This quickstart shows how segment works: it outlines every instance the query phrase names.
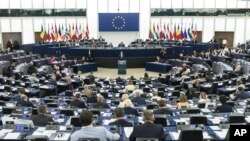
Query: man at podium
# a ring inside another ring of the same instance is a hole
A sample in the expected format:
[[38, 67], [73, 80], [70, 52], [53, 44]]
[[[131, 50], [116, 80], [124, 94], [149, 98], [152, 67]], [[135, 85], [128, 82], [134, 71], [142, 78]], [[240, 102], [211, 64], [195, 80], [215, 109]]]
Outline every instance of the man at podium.
[[118, 59], [118, 74], [126, 74], [126, 62], [125, 57], [123, 51], [120, 51], [120, 53]]
[[119, 58], [119, 60], [125, 60], [125, 57], [123, 51], [120, 51]]

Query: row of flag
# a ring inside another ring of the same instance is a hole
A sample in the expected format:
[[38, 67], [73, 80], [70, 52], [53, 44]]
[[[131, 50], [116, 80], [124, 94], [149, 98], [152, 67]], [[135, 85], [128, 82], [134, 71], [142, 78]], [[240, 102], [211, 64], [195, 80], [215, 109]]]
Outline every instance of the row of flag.
[[148, 39], [157, 39], [174, 40], [186, 40], [190, 41], [196, 38], [197, 36], [197, 25], [196, 23], [194, 27], [193, 23], [191, 26], [187, 27], [183, 28], [185, 27], [175, 24], [174, 25], [173, 29], [170, 28], [169, 24], [164, 23], [163, 25], [159, 25], [158, 23], [152, 23], [154, 24], [150, 24], [149, 31]]
[[59, 24], [48, 24], [47, 26], [45, 25], [41, 25], [41, 29], [40, 36], [41, 40], [45, 42], [51, 42], [51, 41], [55, 42], [73, 40], [73, 41], [78, 40], [89, 39], [89, 32], [88, 25], [87, 23], [85, 27], [84, 24], [71, 24], [67, 25]]

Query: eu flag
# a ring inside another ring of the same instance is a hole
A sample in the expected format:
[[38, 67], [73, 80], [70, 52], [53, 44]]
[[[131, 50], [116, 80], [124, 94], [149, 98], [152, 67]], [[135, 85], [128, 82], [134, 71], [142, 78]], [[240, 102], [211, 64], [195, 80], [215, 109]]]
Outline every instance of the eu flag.
[[139, 31], [139, 13], [99, 13], [99, 31]]

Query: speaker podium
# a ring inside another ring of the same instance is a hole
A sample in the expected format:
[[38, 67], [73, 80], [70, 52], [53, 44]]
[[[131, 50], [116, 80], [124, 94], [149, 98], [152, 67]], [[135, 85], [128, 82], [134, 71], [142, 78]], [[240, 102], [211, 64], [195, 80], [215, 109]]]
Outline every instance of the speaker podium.
[[126, 60], [118, 60], [118, 74], [126, 74]]

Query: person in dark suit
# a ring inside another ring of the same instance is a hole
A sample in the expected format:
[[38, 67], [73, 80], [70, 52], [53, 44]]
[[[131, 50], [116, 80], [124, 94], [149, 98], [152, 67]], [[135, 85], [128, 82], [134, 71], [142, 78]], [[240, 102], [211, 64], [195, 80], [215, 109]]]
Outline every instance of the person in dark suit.
[[18, 102], [19, 101], [21, 100], [21, 96], [24, 95], [25, 95], [25, 89], [23, 88], [19, 88], [18, 91], [18, 95], [13, 99]]
[[125, 60], [125, 57], [123, 51], [121, 51], [118, 58], [120, 60]]
[[130, 141], [136, 141], [136, 138], [155, 138], [159, 140], [159, 141], [163, 141], [165, 138], [163, 127], [163, 126], [158, 124], [154, 124], [154, 115], [152, 111], [150, 110], [145, 110], [143, 113], [143, 118], [144, 124], [140, 125], [138, 125], [134, 126], [133, 130], [129, 138]]
[[222, 105], [221, 106], [217, 106], [215, 110], [215, 112], [222, 113], [226, 113], [233, 112], [233, 108], [230, 106], [226, 104], [227, 98], [225, 95], [221, 95], [219, 98], [219, 102], [220, 101]]
[[51, 116], [47, 115], [47, 107], [44, 105], [43, 105], [39, 107], [38, 110], [38, 114], [31, 117], [31, 119], [33, 122], [35, 126], [46, 126], [48, 123], [53, 122], [54, 122]]
[[140, 97], [140, 91], [136, 91], [135, 94], [135, 98], [132, 99], [132, 102], [136, 105], [146, 105], [146, 102], [144, 98]]
[[100, 94], [97, 98], [97, 104], [96, 102], [93, 106], [93, 108], [104, 109], [108, 109], [111, 107], [106, 103], [105, 102], [104, 100], [105, 100], [103, 96], [101, 95]]
[[238, 87], [238, 92], [235, 97], [234, 100], [240, 100], [238, 99], [242, 100], [245, 100], [249, 98], [250, 98], [250, 92], [248, 91], [249, 92], [245, 92], [243, 87], [239, 86], [241, 87]]
[[86, 77], [90, 79], [90, 83], [91, 85], [94, 81], [95, 79], [95, 75], [94, 77], [93, 72], [91, 72], [90, 75], [89, 75]]
[[79, 93], [78, 92], [75, 96], [75, 97], [74, 101], [71, 101], [70, 106], [73, 106], [79, 108], [87, 108], [86, 104], [84, 103], [86, 102], [81, 101], [81, 94]]
[[116, 108], [114, 112], [115, 112], [116, 120], [113, 122], [109, 123], [109, 125], [115, 125], [119, 127], [132, 127], [133, 125], [133, 124], [125, 120], [125, 113], [123, 109], [121, 108]]
[[29, 100], [28, 102], [28, 97], [26, 95], [22, 95], [21, 98], [21, 100], [16, 103], [16, 106], [25, 107], [35, 107]]
[[12, 39], [10, 39], [7, 43], [6, 48], [7, 46], [8, 51], [9, 49], [11, 53], [12, 52], [14, 48], [14, 44]]
[[217, 39], [216, 41], [215, 36], [213, 36], [213, 38], [208, 42], [211, 43], [217, 43]]
[[34, 73], [36, 73], [36, 69], [33, 62], [30, 62], [27, 70], [28, 74], [30, 74], [30, 75]]
[[158, 101], [159, 109], [154, 110], [154, 114], [160, 114], [173, 115], [173, 112], [171, 111], [172, 110], [167, 107], [166, 106], [165, 100], [162, 99]]
[[96, 92], [94, 91], [92, 91], [91, 96], [87, 98], [87, 103], [97, 103], [97, 99]]
[[122, 40], [118, 45], [118, 47], [125, 47], [125, 45]]

